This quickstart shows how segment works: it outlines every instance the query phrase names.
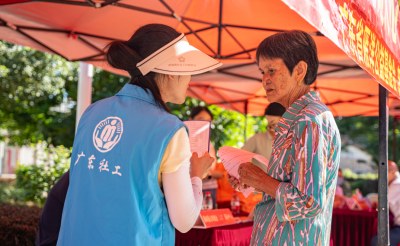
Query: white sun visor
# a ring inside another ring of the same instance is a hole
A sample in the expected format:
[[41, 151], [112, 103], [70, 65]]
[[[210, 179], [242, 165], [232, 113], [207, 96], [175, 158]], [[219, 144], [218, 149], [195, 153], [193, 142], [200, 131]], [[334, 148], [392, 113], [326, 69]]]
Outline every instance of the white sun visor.
[[150, 72], [173, 75], [191, 75], [200, 74], [214, 69], [222, 65], [222, 63], [205, 54], [189, 44], [183, 33], [180, 36], [172, 41], [149, 56], [139, 63], [138, 62], [137, 67], [141, 72], [143, 76]]

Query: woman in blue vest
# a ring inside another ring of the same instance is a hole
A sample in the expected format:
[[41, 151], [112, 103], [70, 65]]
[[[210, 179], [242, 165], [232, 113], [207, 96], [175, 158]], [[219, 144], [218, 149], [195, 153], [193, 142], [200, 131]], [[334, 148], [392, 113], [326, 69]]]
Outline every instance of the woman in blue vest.
[[111, 66], [127, 71], [131, 77], [131, 82], [123, 87], [119, 93], [114, 96], [97, 102], [88, 107], [80, 120], [74, 143], [70, 171], [70, 183], [64, 206], [58, 246], [71, 245], [175, 245], [175, 228], [182, 232], [188, 231], [196, 221], [202, 204], [202, 180], [208, 172], [213, 160], [207, 153], [199, 159], [196, 153], [191, 154], [187, 129], [177, 117], [171, 114], [166, 105], [167, 102], [178, 104], [184, 103], [191, 75], [207, 72], [220, 66], [219, 62], [190, 46], [184, 35], [177, 32], [172, 28], [161, 24], [150, 24], [138, 29], [128, 41], [115, 41], [108, 46], [107, 59]]

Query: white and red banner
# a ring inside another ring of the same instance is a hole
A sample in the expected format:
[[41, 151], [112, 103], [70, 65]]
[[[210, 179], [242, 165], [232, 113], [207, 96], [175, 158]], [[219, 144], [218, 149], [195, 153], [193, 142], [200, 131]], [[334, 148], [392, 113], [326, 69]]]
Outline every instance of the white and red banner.
[[333, 41], [377, 81], [400, 99], [400, 16], [399, 12], [400, 6], [400, 1], [396, 0], [307, 0], [301, 1], [297, 0], [281, 0], [298, 13], [323, 34]]

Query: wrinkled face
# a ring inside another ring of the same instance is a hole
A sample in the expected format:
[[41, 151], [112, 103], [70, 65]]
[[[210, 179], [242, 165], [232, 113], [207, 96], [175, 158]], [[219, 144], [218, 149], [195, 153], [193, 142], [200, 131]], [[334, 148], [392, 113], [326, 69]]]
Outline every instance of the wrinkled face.
[[202, 111], [196, 115], [193, 119], [194, 120], [210, 121], [212, 121], [212, 119], [209, 113], [204, 110]]
[[258, 66], [259, 64], [259, 69], [262, 74], [262, 83], [267, 95], [268, 100], [270, 103], [277, 102], [282, 105], [286, 105], [285, 102], [289, 101], [293, 97], [292, 93], [296, 91], [297, 82], [294, 77], [294, 72], [291, 76], [288, 69], [284, 63], [282, 59], [278, 58], [274, 59], [266, 59], [260, 56]]
[[170, 102], [176, 104], [181, 104], [185, 102], [187, 94], [187, 90], [189, 86], [190, 78], [191, 80], [191, 75], [169, 75], [167, 76], [166, 76], [160, 87], [163, 99], [166, 102]]
[[266, 118], [268, 122], [267, 129], [269, 133], [270, 133], [272, 137], [275, 135], [275, 128], [279, 121], [281, 117], [277, 116], [267, 115], [265, 115], [265, 119]]

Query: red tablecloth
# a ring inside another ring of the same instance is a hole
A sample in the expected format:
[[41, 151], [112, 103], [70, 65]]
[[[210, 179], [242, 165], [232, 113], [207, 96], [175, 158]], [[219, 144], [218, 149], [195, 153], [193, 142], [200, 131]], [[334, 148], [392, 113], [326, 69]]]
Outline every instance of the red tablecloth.
[[367, 210], [359, 211], [344, 209], [333, 209], [332, 220], [331, 234], [331, 238], [334, 246], [366, 246], [370, 245], [370, 240], [372, 236], [376, 234], [376, 230], [377, 210]]
[[[333, 209], [331, 233], [331, 246], [368, 246], [370, 242], [371, 237], [376, 234], [377, 211], [373, 210], [365, 211], [359, 211], [343, 209]], [[205, 229], [193, 229], [184, 234], [176, 231], [176, 246], [248, 246], [250, 242], [253, 223], [251, 222], [246, 222], [228, 226]]]
[[247, 222], [243, 223], [238, 224], [212, 228], [208, 229], [192, 229], [188, 232], [184, 234], [176, 230], [176, 240], [175, 245], [178, 246], [243, 246], [249, 246], [252, 232], [253, 222]]

